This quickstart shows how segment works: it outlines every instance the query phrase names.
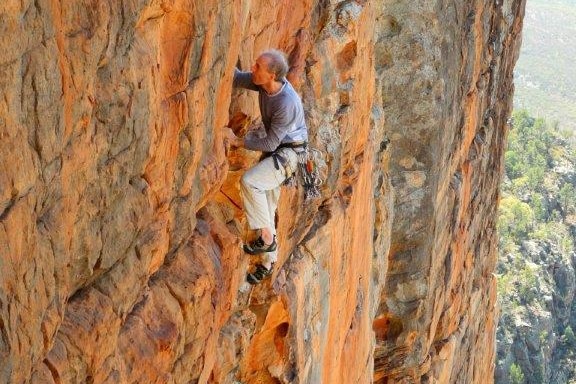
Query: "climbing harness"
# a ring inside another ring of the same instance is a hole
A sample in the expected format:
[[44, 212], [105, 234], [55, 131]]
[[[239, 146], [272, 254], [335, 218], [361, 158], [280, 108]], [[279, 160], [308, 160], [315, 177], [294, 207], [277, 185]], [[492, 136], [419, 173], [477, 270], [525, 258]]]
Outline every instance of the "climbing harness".
[[[281, 166], [285, 169], [286, 179], [283, 184], [290, 187], [295, 187], [299, 182], [304, 188], [304, 196], [306, 201], [320, 197], [320, 186], [324, 183], [320, 176], [319, 165], [323, 163], [322, 153], [318, 150], [310, 147], [305, 141], [300, 143], [288, 143], [280, 145], [277, 150], [270, 155], [274, 161], [275, 168], [279, 170]], [[288, 160], [276, 151], [283, 148], [301, 149], [296, 151], [297, 157], [297, 166], [295, 170], [291, 168]]]

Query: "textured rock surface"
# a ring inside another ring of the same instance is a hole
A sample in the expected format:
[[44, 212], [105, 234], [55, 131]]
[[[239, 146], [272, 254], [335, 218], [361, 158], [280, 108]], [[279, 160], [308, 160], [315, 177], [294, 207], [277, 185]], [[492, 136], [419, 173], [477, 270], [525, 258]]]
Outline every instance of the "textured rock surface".
[[[512, 68], [516, 58], [524, 1], [474, 2], [418, 1], [247, 1], [137, 0], [111, 1], [5, 0], [0, 6], [0, 80], [2, 95], [0, 109], [0, 382], [65, 383], [297, 383], [431, 382], [485, 382], [493, 373], [494, 313], [495, 214], [506, 120], [510, 109]], [[237, 192], [237, 178], [255, 157], [243, 151], [225, 152], [219, 129], [240, 112], [257, 117], [255, 95], [230, 90], [233, 66], [247, 68], [260, 50], [276, 46], [290, 54], [291, 78], [304, 98], [312, 143], [326, 153], [326, 180], [321, 201], [304, 206], [297, 190], [284, 190], [279, 209], [280, 256], [273, 279], [249, 292], [239, 289], [249, 261], [240, 251], [239, 242], [246, 235]]]
[[384, 60], [381, 81], [387, 135], [392, 139], [390, 172], [395, 192], [394, 218], [388, 270], [377, 321], [380, 328], [375, 355], [375, 376], [378, 382], [431, 382], [484, 383], [492, 380], [485, 375], [493, 370], [494, 348], [496, 284], [493, 272], [496, 260], [497, 235], [495, 229], [496, 212], [506, 126], [513, 90], [511, 74], [517, 55], [524, 8], [523, 2], [406, 2], [384, 1], [382, 7], [387, 22], [380, 23], [378, 59]]

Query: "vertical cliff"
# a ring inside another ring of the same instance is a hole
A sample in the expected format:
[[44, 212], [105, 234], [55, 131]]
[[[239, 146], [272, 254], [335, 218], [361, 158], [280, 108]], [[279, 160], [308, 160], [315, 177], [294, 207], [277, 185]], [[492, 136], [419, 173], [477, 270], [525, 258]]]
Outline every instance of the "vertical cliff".
[[485, 375], [494, 370], [496, 282], [493, 275], [497, 254], [496, 214], [507, 122], [513, 94], [512, 72], [518, 53], [524, 5], [522, 1], [470, 2], [406, 2], [384, 1], [382, 7], [386, 19], [378, 33], [377, 58], [384, 61], [380, 78], [386, 122], [385, 129], [392, 141], [390, 173], [396, 196], [386, 286], [383, 291], [375, 329], [377, 333], [375, 376], [383, 382], [434, 382], [485, 383], [493, 380]]
[[[368, 1], [296, 0], [253, 1], [133, 0], [5, 0], [0, 6], [0, 85], [0, 139], [0, 383], [248, 383], [485, 382], [493, 377], [494, 362], [496, 209], [506, 127], [512, 96], [512, 71], [518, 49], [525, 0], [473, 1]], [[280, 252], [273, 279], [248, 291], [242, 281], [251, 261], [241, 252], [240, 242], [246, 235], [237, 188], [238, 177], [256, 158], [247, 151], [224, 149], [220, 128], [243, 114], [258, 116], [256, 96], [230, 89], [234, 65], [247, 69], [260, 50], [274, 46], [289, 53], [291, 68], [289, 77], [303, 97], [312, 144], [325, 153], [325, 182], [320, 200], [305, 204], [299, 190], [284, 189], [278, 213]]]

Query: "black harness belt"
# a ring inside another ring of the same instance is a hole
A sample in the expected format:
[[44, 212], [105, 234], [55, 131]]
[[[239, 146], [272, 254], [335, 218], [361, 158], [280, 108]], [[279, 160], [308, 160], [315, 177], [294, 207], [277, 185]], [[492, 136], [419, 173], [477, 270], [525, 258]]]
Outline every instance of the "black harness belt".
[[277, 150], [283, 148], [302, 148], [307, 146], [307, 142], [305, 141], [297, 141], [299, 142], [295, 142], [283, 143], [278, 146]]
[[277, 151], [283, 148], [292, 148], [290, 149], [304, 148], [308, 145], [307, 141], [299, 141], [296, 142], [281, 143], [274, 152], [269, 153], [265, 154], [265, 158], [266, 157], [272, 156], [276, 170], [280, 170], [280, 165], [285, 168], [287, 164], [287, 159], [277, 153]]

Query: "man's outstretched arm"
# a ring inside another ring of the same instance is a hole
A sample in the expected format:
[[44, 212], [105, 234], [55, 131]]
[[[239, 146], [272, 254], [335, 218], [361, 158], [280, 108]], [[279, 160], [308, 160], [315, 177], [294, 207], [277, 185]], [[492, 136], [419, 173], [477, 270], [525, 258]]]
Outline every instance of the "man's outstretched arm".
[[233, 84], [233, 87], [242, 88], [251, 90], [259, 92], [260, 88], [252, 82], [252, 72], [245, 72], [241, 71], [237, 68], [235, 68]]

